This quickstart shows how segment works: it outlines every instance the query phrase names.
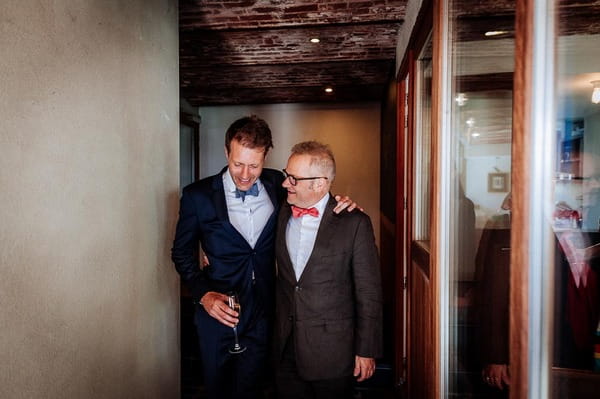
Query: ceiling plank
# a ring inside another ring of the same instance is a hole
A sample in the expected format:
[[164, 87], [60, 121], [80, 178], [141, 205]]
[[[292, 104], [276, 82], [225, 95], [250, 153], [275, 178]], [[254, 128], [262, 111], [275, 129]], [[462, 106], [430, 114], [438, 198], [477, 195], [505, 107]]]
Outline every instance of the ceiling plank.
[[[398, 31], [401, 23], [384, 23], [382, 24], [365, 24], [299, 29], [282, 29], [262, 30], [251, 33], [238, 31], [230, 32], [209, 32], [180, 33], [180, 54], [183, 62], [194, 62], [200, 65], [237, 65], [274, 64], [300, 62], [308, 62], [377, 59], [394, 59]], [[313, 37], [319, 37], [321, 42], [316, 44], [309, 41]]]
[[375, 21], [398, 21], [404, 17], [406, 10], [406, 0], [322, 0], [318, 1], [302, 0], [289, 1], [285, 0], [237, 0], [231, 1], [181, 0], [180, 5], [180, 29], [183, 31], [201, 29], [219, 30], [234, 29], [252, 29], [256, 28], [307, 25], [328, 25], [334, 23], [351, 23]]

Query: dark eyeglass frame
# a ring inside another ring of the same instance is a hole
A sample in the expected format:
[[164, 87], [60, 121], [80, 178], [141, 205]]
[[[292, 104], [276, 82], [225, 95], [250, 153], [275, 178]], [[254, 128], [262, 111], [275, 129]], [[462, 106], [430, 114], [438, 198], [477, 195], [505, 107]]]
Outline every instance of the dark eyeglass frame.
[[329, 178], [324, 176], [308, 177], [297, 177], [288, 173], [286, 169], [282, 169], [283, 172], [286, 180], [287, 178], [292, 186], [296, 186], [298, 181], [309, 180], [321, 179], [321, 178], [325, 179]]

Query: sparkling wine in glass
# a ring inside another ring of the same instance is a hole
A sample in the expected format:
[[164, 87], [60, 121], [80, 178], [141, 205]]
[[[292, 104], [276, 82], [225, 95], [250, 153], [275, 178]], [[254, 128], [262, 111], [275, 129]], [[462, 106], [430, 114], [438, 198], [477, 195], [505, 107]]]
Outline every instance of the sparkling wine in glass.
[[[231, 292], [227, 294], [228, 298], [228, 306], [232, 309], [238, 313], [238, 319], [241, 315], [241, 307], [238, 295]], [[245, 351], [246, 347], [240, 345], [239, 343], [237, 331], [237, 324], [233, 327], [234, 337], [234, 345], [229, 350], [230, 353], [235, 354], [241, 353]]]

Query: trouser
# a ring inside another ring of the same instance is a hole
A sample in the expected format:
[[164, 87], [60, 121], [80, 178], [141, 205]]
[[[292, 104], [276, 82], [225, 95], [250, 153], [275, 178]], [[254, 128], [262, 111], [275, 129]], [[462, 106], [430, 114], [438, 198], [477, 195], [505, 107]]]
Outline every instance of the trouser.
[[210, 399], [253, 399], [258, 398], [263, 387], [268, 345], [268, 320], [264, 317], [257, 320], [248, 328], [239, 332], [239, 343], [247, 349], [240, 354], [232, 354], [228, 352], [234, 343], [233, 329], [219, 323], [201, 309], [196, 315], [196, 319], [205, 388]]
[[353, 377], [349, 376], [332, 379], [309, 381], [302, 379], [299, 375], [296, 365], [293, 339], [291, 335], [284, 348], [282, 359], [277, 366], [276, 374], [276, 383], [277, 399], [328, 399], [332, 398], [341, 399], [352, 398], [352, 393]]

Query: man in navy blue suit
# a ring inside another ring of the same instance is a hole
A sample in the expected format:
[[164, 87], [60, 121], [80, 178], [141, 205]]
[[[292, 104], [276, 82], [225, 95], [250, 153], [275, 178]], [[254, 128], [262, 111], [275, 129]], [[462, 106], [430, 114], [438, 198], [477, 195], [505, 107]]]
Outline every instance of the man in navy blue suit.
[[[277, 216], [281, 203], [285, 200], [286, 192], [281, 185], [284, 179], [282, 172], [263, 168], [267, 152], [273, 147], [270, 129], [265, 121], [254, 115], [236, 120], [226, 132], [225, 150], [228, 166], [217, 174], [189, 185], [183, 191], [171, 258], [183, 280], [199, 304], [195, 316], [204, 374], [204, 383], [210, 398], [256, 398], [259, 394], [262, 379], [266, 364], [274, 305], [275, 258], [274, 249]], [[242, 310], [239, 315], [228, 306], [226, 293], [233, 291], [239, 295]], [[234, 342], [233, 326], [237, 326], [240, 343], [247, 350], [237, 354], [228, 353]], [[208, 264], [201, 268], [199, 262], [199, 242], [208, 260]], [[352, 203], [348, 198], [338, 203], [337, 213]]]

